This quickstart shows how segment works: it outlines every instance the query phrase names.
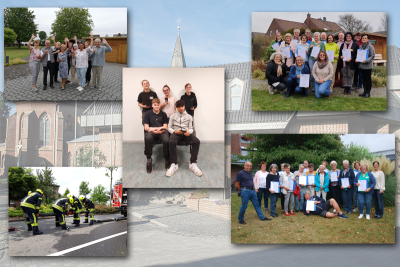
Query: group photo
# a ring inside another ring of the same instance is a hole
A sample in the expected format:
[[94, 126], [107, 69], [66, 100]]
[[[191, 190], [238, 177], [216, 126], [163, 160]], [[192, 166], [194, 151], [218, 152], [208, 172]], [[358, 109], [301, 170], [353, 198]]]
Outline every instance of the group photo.
[[386, 134], [349, 134], [341, 135], [317, 134], [311, 135], [301, 134], [291, 135], [283, 134], [277, 135], [247, 134], [241, 136], [247, 145], [240, 154], [232, 154], [231, 172], [232, 184], [231, 243], [395, 243], [394, 227], [395, 223], [395, 136]]
[[224, 69], [220, 68], [182, 69], [173, 68], [163, 69], [136, 68], [123, 70], [123, 99], [136, 102], [128, 105], [123, 105], [123, 145], [124, 183], [132, 187], [148, 188], [155, 187], [216, 188], [224, 184], [224, 106], [223, 102], [224, 98]]
[[[4, 99], [11, 101], [34, 100], [122, 100], [122, 68], [127, 66], [127, 13], [126, 8], [114, 8], [110, 9], [98, 8], [5, 8], [4, 28], [5, 40], [5, 61], [4, 68], [5, 80]], [[18, 16], [24, 16], [28, 17], [22, 30]], [[119, 17], [118, 24], [114, 20], [112, 14]], [[121, 19], [126, 23], [121, 24]]]
[[385, 12], [364, 13], [360, 12], [273, 12], [252, 12], [252, 111], [287, 111], [291, 110], [314, 111], [386, 111], [386, 101], [387, 25]]

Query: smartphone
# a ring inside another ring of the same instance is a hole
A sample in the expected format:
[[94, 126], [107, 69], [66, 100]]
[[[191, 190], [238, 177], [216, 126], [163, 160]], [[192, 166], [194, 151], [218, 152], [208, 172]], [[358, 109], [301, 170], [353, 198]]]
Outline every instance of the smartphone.
[[168, 102], [168, 98], [166, 96], [165, 101], [166, 102]]

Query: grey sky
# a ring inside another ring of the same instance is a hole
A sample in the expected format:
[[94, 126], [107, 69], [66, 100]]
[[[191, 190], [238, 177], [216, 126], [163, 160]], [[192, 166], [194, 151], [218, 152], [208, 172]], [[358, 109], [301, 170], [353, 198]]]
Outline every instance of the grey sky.
[[[273, 19], [275, 18], [293, 21], [300, 22], [304, 22], [307, 17], [307, 12], [252, 12], [252, 32], [261, 32], [266, 33]], [[352, 13], [356, 18], [366, 21], [370, 22], [370, 25], [373, 27], [374, 31], [378, 31], [378, 28], [380, 23], [380, 19], [384, 12], [310, 12], [312, 18], [321, 18], [326, 17], [326, 20], [336, 22], [338, 21], [340, 15], [348, 13]]]
[[[88, 8], [93, 20], [94, 25], [93, 34], [102, 36], [103, 38], [107, 33], [110, 38], [115, 34], [121, 33], [122, 34], [127, 34], [127, 8]], [[59, 8], [29, 8], [29, 10], [33, 10], [36, 17], [35, 20], [35, 24], [38, 24], [38, 31], [45, 31], [48, 37], [51, 31], [51, 25], [56, 17], [55, 11], [59, 11]]]
[[359, 145], [363, 145], [369, 148], [371, 152], [381, 151], [386, 150], [394, 150], [395, 148], [395, 135], [393, 134], [348, 134], [341, 136], [341, 139], [344, 144], [349, 144], [352, 142]]

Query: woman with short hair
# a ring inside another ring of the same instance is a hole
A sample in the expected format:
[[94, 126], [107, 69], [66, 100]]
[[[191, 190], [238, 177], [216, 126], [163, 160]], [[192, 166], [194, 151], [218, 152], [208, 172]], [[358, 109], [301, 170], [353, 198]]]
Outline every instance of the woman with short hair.
[[270, 60], [270, 61], [267, 66], [265, 75], [269, 85], [272, 87], [272, 93], [271, 92], [271, 87], [270, 90], [270, 94], [274, 94], [273, 93], [273, 90], [276, 89], [280, 92], [283, 93], [286, 88], [286, 80], [287, 82], [286, 72], [290, 70], [289, 69], [286, 65], [286, 64], [282, 62], [283, 57], [284, 58], [283, 54], [279, 52], [276, 52], [271, 55]]
[[[340, 172], [338, 177], [341, 190], [342, 200], [343, 198], [343, 204], [345, 212], [344, 213], [348, 215], [351, 215], [352, 209], [352, 195], [354, 188], [354, 181], [355, 177], [353, 169], [349, 166], [349, 161], [344, 159], [343, 164], [343, 168]], [[342, 178], [348, 178], [349, 182], [348, 186], [344, 187], [342, 183]]]
[[301, 56], [297, 56], [296, 59], [296, 64], [291, 66], [289, 74], [289, 77], [286, 82], [287, 90], [285, 97], [287, 98], [291, 96], [294, 92], [299, 93], [300, 93], [304, 96], [308, 96], [308, 88], [304, 87], [300, 87], [300, 80], [301, 74], [309, 74], [310, 72], [308, 67], [304, 64], [304, 60]]
[[[358, 218], [362, 220], [364, 213], [364, 204], [366, 208], [366, 219], [369, 220], [370, 218], [371, 199], [374, 192], [374, 188], [376, 184], [376, 180], [374, 176], [371, 172], [368, 171], [368, 165], [366, 164], [362, 164], [360, 170], [361, 168], [361, 172], [357, 174], [357, 175], [354, 180], [354, 185], [358, 192], [358, 202], [360, 214]], [[362, 180], [367, 180], [367, 188], [365, 191], [361, 191], [358, 189], [361, 184], [360, 181]]]
[[261, 209], [261, 205], [263, 194], [264, 196], [264, 204], [266, 214], [268, 211], [268, 201], [269, 191], [267, 188], [267, 178], [268, 172], [266, 171], [267, 163], [263, 161], [260, 164], [260, 166], [261, 170], [257, 171], [254, 177], [253, 181], [256, 193], [257, 193], [257, 198]]
[[[311, 57], [312, 53], [314, 47], [319, 47], [320, 49], [320, 51], [325, 51], [325, 46], [324, 42], [320, 41], [320, 34], [319, 32], [315, 32], [314, 35], [314, 39], [310, 44], [308, 51], [309, 59], [309, 67], [311, 72], [312, 72], [314, 65], [317, 61], [317, 58], [314, 58], [312, 55]], [[315, 88], [314, 86], [315, 82], [316, 82], [313, 76], [311, 78], [312, 87], [312, 92], [314, 92]], [[319, 54], [318, 55], [319, 57]]]
[[[357, 212], [358, 210], [358, 201], [357, 190], [353, 190], [353, 201], [352, 206], [353, 204], [353, 212]], [[357, 161], [356, 160], [353, 164], [354, 170], [353, 170], [356, 177], [359, 172], [360, 172], [360, 168], [361, 164]]]
[[300, 211], [302, 211], [304, 200], [304, 195], [306, 192], [307, 191], [306, 184], [300, 184], [300, 176], [307, 176], [307, 173], [303, 170], [305, 169], [304, 164], [300, 164], [299, 166], [299, 170], [294, 172], [294, 174], [296, 181], [296, 185], [299, 186], [300, 190]]
[[32, 90], [36, 92], [38, 89], [36, 88], [36, 84], [40, 70], [40, 65], [41, 59], [40, 57], [41, 51], [39, 47], [40, 42], [39, 38], [34, 40], [34, 45], [32, 48], [31, 43], [35, 36], [33, 33], [27, 45], [30, 52], [30, 56], [29, 65], [32, 75]]
[[286, 56], [284, 56], [284, 60], [283, 60], [288, 67], [291, 67], [294, 63], [294, 54], [296, 47], [296, 43], [292, 40], [292, 36], [290, 33], [286, 33], [285, 36], [285, 41], [283, 42], [281, 42], [279, 51], [282, 52], [283, 50], [283, 48], [288, 47], [291, 52], [292, 56], [290, 58], [286, 58]]
[[[290, 171], [290, 165], [285, 163], [284, 167], [285, 169], [279, 180], [281, 185], [281, 190], [285, 197], [284, 209], [285, 213], [286, 216], [295, 215], [293, 211], [294, 207], [294, 201], [293, 188], [288, 188], [288, 183], [291, 178], [295, 184], [295, 179], [294, 175]], [[288, 213], [289, 209], [289, 201], [290, 203], [290, 214]]]
[[86, 81], [86, 72], [87, 72], [89, 56], [91, 52], [91, 48], [90, 47], [84, 48], [84, 45], [81, 41], [78, 46], [79, 46], [79, 50], [76, 50], [73, 55], [73, 57], [75, 60], [75, 66], [77, 70], [79, 79], [78, 80], [80, 84], [81, 85], [77, 87], [77, 90], [81, 92], [81, 91], [85, 89]]
[[314, 84], [315, 90], [315, 94], [316, 98], [320, 98], [324, 95], [328, 96], [330, 99], [331, 95], [331, 92], [330, 87], [332, 76], [334, 75], [332, 63], [329, 61], [327, 55], [325, 51], [320, 51], [318, 55], [317, 60], [312, 70], [312, 75], [315, 81]]
[[278, 45], [280, 46], [283, 40], [282, 39], [281, 33], [279, 32], [276, 33], [276, 38], [275, 40], [271, 42], [269, 50], [272, 54], [273, 53], [277, 52], [277, 50], [273, 49], [273, 45], [276, 43], [280, 44]]
[[[77, 74], [76, 64], [76, 60], [74, 56], [73, 56], [78, 49], [78, 44], [76, 43], [74, 44], [73, 44], [72, 48], [69, 54], [69, 56], [71, 59], [71, 69], [70, 67], [71, 73], [71, 83], [74, 83], [75, 81], [75, 74]], [[78, 75], [78, 80], [77, 78], [78, 84], [80, 84], [79, 77], [79, 73]]]
[[57, 61], [59, 64], [59, 73], [62, 80], [62, 85], [61, 89], [64, 90], [65, 88], [65, 84], [68, 78], [68, 61], [67, 63], [68, 57], [68, 51], [66, 48], [66, 44], [62, 44], [60, 48], [61, 49], [60, 53], [57, 54]]
[[[341, 170], [337, 169], [337, 163], [334, 159], [330, 162], [331, 170], [329, 173], [330, 185], [330, 189], [332, 193], [332, 196], [338, 204], [340, 207], [341, 203], [341, 190], [339, 182], [339, 175], [340, 171]], [[331, 181], [332, 173], [335, 172], [336, 172], [337, 181]]]
[[[334, 51], [334, 56], [333, 61], [329, 61], [332, 63], [333, 69], [333, 73], [335, 73], [337, 67], [340, 50], [338, 45], [334, 42], [334, 38], [332, 34], [329, 34], [327, 37], [327, 42], [325, 45], [326, 52], [327, 51]], [[331, 80], [330, 88], [331, 92], [333, 90], [334, 80], [334, 76], [333, 74]]]
[[368, 58], [359, 63], [356, 59], [355, 61], [358, 65], [359, 68], [361, 72], [364, 85], [364, 90], [363, 94], [358, 95], [366, 98], [370, 97], [370, 93], [372, 86], [371, 74], [373, 66], [373, 61], [375, 57], [375, 50], [371, 43], [369, 41], [369, 35], [364, 33], [361, 38], [362, 44], [359, 49], [368, 50]]
[[[356, 91], [357, 92], [361, 91], [363, 84], [362, 75], [359, 67], [358, 64], [355, 64], [354, 80], [352, 89]], [[362, 44], [361, 38], [361, 34], [362, 33], [358, 32], [354, 35], [354, 38], [357, 43], [360, 48]]]
[[374, 188], [373, 198], [375, 206], [375, 213], [374, 218], [381, 219], [383, 216], [384, 211], [383, 194], [385, 190], [385, 174], [380, 170], [379, 169], [379, 162], [374, 160], [373, 164], [374, 170], [372, 173], [374, 175], [376, 182], [376, 184]]
[[303, 58], [305, 66], [306, 65], [309, 69], [309, 65], [308, 60], [309, 60], [308, 49], [310, 45], [309, 44], [307, 41], [308, 40], [306, 35], [304, 34], [300, 36], [300, 39], [299, 43], [297, 43], [295, 51], [295, 53], [296, 59], [298, 55], [299, 57], [299, 50], [305, 50], [305, 57]]
[[272, 190], [271, 187], [271, 182], [279, 182], [279, 174], [277, 173], [278, 169], [278, 166], [275, 164], [271, 164], [269, 170], [269, 172], [267, 176], [267, 188], [269, 191], [269, 197], [271, 201], [270, 205], [270, 209], [271, 213], [270, 212], [271, 217], [278, 217], [278, 215], [276, 213], [276, 205], [279, 195], [279, 193]]
[[318, 169], [318, 170], [317, 174], [315, 178], [315, 182], [316, 188], [315, 186], [316, 196], [321, 197], [326, 201], [326, 195], [328, 191], [329, 193], [329, 174], [325, 172], [325, 167], [324, 165], [320, 165]]
[[[343, 43], [340, 48], [340, 51], [339, 56], [341, 60], [340, 60], [339, 64], [342, 64], [342, 69], [341, 71], [343, 75], [343, 82], [344, 90], [343, 94], [347, 95], [351, 95], [351, 89], [353, 82], [353, 78], [355, 69], [357, 53], [358, 47], [359, 49], [357, 42], [352, 41], [354, 40], [353, 36], [351, 32], [347, 32], [345, 35], [345, 39]], [[351, 51], [351, 57], [347, 59], [345, 59], [343, 55], [343, 50], [345, 49], [350, 49]]]

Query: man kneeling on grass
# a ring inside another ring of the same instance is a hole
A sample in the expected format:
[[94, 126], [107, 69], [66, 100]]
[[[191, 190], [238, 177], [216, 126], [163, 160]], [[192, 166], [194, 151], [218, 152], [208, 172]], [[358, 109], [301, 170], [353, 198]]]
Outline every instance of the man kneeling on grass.
[[170, 116], [168, 127], [168, 130], [171, 134], [169, 141], [169, 145], [170, 159], [171, 165], [166, 174], [167, 177], [171, 177], [178, 169], [177, 150], [176, 146], [179, 141], [182, 140], [188, 144], [192, 145], [190, 162], [189, 165], [189, 169], [198, 176], [202, 175], [201, 171], [198, 167], [196, 163], [200, 145], [200, 141], [197, 137], [193, 135], [193, 120], [192, 116], [188, 114], [185, 110], [185, 101], [179, 99], [175, 104], [176, 110], [177, 111]]
[[[303, 209], [305, 215], [313, 214], [315, 215], [319, 215], [326, 218], [332, 218], [338, 216], [339, 218], [343, 218], [347, 219], [348, 217], [342, 213], [339, 206], [336, 201], [332, 198], [327, 201], [326, 201], [322, 198], [315, 196], [311, 197], [309, 192], [306, 192], [304, 197], [305, 197], [306, 202], [304, 200]], [[310, 201], [308, 200], [315, 201], [316, 209], [317, 210], [313, 211], [306, 210], [307, 201]], [[333, 213], [329, 212], [329, 211], [332, 207], [338, 211]]]

